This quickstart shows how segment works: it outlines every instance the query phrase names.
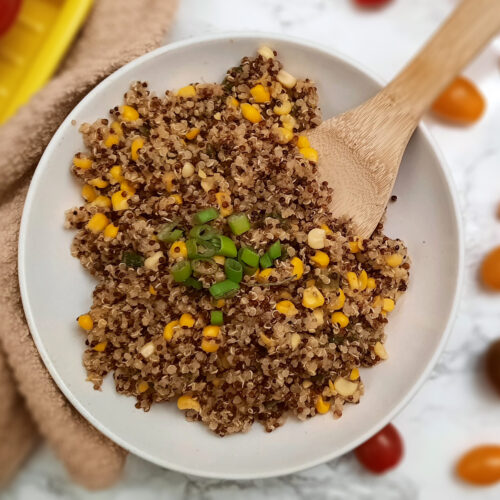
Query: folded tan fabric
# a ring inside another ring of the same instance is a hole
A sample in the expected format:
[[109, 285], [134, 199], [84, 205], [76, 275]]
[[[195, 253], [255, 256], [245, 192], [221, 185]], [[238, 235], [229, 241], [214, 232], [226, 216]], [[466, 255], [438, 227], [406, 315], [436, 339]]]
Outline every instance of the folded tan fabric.
[[159, 45], [174, 16], [178, 0], [97, 0], [85, 26], [56, 77], [8, 122], [0, 128], [0, 235], [2, 243], [0, 247], [0, 349], [0, 383], [3, 393], [0, 403], [0, 485], [5, 484], [14, 474], [37, 442], [40, 436], [46, 440], [66, 466], [69, 472], [76, 481], [89, 488], [95, 489], [107, 487], [119, 478], [126, 456], [125, 452], [99, 433], [78, 414], [59, 391], [41, 361], [26, 324], [19, 294], [17, 275], [17, 248], [18, 230], [24, 201], [32, 174], [43, 151], [61, 122], [78, 101], [96, 84], [123, 64]]

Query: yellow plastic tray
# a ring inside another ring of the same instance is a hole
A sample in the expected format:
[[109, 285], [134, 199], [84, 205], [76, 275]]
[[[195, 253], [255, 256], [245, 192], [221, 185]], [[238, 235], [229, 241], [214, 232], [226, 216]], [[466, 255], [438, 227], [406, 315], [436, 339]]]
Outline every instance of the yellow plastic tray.
[[93, 0], [24, 0], [17, 20], [7, 33], [0, 40], [0, 124], [4, 122], [39, 89], [44, 85], [54, 72], [90, 10]]

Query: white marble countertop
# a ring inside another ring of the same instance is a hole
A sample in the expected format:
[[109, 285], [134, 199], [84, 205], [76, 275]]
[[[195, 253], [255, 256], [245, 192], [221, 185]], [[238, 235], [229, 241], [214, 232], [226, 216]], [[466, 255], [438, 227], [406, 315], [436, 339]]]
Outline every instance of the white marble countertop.
[[[500, 221], [494, 218], [496, 207], [500, 200], [500, 40], [496, 40], [465, 72], [481, 87], [488, 100], [488, 112], [478, 124], [468, 128], [456, 128], [436, 123], [430, 117], [426, 120], [451, 168], [459, 192], [465, 227], [466, 245], [466, 272], [464, 292], [459, 314], [450, 340], [431, 376], [416, 396], [394, 421], [405, 439], [406, 455], [400, 467], [381, 478], [367, 474], [350, 455], [307, 471], [282, 478], [245, 482], [194, 479], [153, 466], [135, 457], [129, 458], [123, 481], [111, 490], [91, 494], [74, 485], [49, 450], [43, 447], [35, 454], [9, 489], [2, 493], [2, 498], [34, 500], [62, 498], [103, 499], [231, 499], [236, 495], [243, 499], [345, 499], [353, 500], [474, 499], [491, 500], [500, 498], [500, 485], [482, 489], [466, 487], [455, 480], [452, 473], [453, 464], [461, 452], [478, 443], [499, 441], [500, 421], [500, 401], [483, 379], [480, 369], [480, 358], [490, 340], [500, 336], [500, 295], [488, 296], [477, 287], [476, 276], [478, 264], [487, 249], [500, 243]], [[357, 11], [348, 0], [183, 0], [176, 22], [166, 42], [219, 31], [256, 30], [285, 33], [316, 41], [349, 55], [387, 79], [393, 76], [436, 28], [457, 2], [453, 0], [395, 0], [387, 9], [370, 13]]]

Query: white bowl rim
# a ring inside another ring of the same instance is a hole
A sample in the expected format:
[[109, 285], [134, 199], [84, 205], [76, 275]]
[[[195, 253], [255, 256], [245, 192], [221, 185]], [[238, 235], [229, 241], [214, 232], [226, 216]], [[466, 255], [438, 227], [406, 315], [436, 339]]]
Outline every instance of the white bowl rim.
[[[459, 306], [464, 276], [464, 237], [462, 220], [456, 187], [445, 159], [434, 138], [425, 124], [420, 123], [418, 128], [430, 145], [440, 167], [447, 185], [452, 203], [458, 239], [458, 261], [456, 286], [452, 305], [441, 340], [423, 372], [406, 395], [384, 418], [346, 446], [308, 461], [300, 465], [276, 469], [263, 474], [248, 473], [227, 474], [193, 470], [162, 459], [157, 458], [127, 442], [91, 415], [73, 394], [52, 364], [36, 327], [35, 320], [29, 303], [24, 265], [28, 221], [32, 207], [35, 189], [42, 174], [43, 168], [37, 168], [32, 178], [23, 210], [19, 234], [18, 251], [18, 274], [22, 303], [29, 328], [35, 344], [48, 371], [63, 394], [78, 412], [94, 427], [111, 440], [129, 452], [159, 466], [178, 472], [206, 478], [237, 480], [248, 480], [283, 476], [307, 469], [334, 459], [351, 451], [387, 425], [412, 399], [430, 374], [449, 339]], [[362, 64], [348, 56], [327, 46], [294, 36], [262, 31], [252, 31], [236, 32], [227, 31], [198, 37], [194, 37], [164, 45], [131, 61], [108, 76], [92, 89], [71, 111], [56, 131], [39, 160], [40, 165], [46, 156], [50, 157], [52, 151], [62, 136], [65, 127], [81, 109], [85, 107], [92, 96], [128, 71], [131, 67], [166, 53], [185, 47], [219, 40], [242, 39], [263, 39], [295, 43], [336, 58], [361, 72], [379, 85], [386, 85], [386, 81]]]

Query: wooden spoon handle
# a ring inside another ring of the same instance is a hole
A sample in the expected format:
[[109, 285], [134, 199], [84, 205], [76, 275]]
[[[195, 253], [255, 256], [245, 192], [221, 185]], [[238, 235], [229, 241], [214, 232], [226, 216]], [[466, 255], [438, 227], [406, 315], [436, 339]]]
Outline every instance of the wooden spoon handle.
[[387, 98], [411, 119], [415, 120], [415, 124], [438, 96], [462, 69], [476, 54], [500, 29], [500, 0], [463, 0], [446, 22], [419, 53], [403, 70], [381, 93], [383, 97]]

